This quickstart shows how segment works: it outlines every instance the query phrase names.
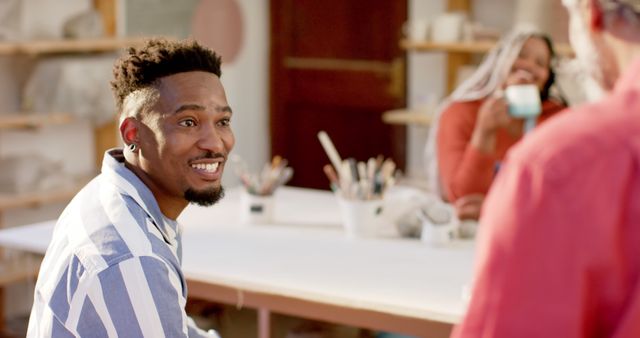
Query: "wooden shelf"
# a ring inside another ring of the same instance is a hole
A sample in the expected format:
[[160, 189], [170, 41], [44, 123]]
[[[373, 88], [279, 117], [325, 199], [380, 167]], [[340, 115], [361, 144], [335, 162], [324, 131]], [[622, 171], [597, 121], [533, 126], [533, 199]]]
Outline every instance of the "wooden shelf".
[[130, 46], [142, 44], [145, 39], [138, 37], [126, 37], [122, 38], [110, 38], [90, 39], [74, 40], [70, 39], [66, 40], [52, 40], [32, 41], [10, 42], [4, 42], [0, 43], [0, 55], [30, 55], [34, 56], [44, 54], [84, 53], [103, 52], [116, 51]]
[[430, 126], [432, 122], [432, 116], [424, 112], [412, 110], [396, 109], [398, 110], [391, 110], [383, 113], [382, 118], [385, 123], [391, 124], [414, 125], [426, 127]]
[[83, 182], [71, 187], [49, 191], [14, 194], [0, 193], [0, 212], [12, 209], [22, 208], [37, 207], [46, 204], [69, 201], [87, 182]]
[[[487, 41], [471, 42], [442, 43], [427, 41], [419, 41], [401, 40], [400, 43], [401, 48], [410, 51], [418, 51], [422, 52], [433, 51], [456, 53], [481, 54], [486, 53], [492, 49], [496, 43]], [[556, 44], [554, 47], [556, 51], [559, 55], [572, 57], [574, 54], [570, 45], [566, 44]]]
[[9, 114], [0, 114], [0, 129], [28, 129], [37, 128], [49, 125], [57, 125], [72, 123], [75, 119], [73, 115], [69, 113], [48, 113], [44, 114], [40, 113], [11, 113]]
[[436, 51], [449, 52], [472, 53], [486, 53], [496, 44], [492, 42], [454, 43], [443, 43], [424, 41], [401, 40], [400, 45], [402, 49], [413, 51]]

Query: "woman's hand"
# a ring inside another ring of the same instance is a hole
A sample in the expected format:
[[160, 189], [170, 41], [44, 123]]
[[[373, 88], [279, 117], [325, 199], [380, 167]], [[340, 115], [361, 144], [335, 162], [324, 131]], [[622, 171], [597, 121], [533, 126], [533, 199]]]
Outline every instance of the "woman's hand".
[[508, 105], [503, 95], [497, 94], [486, 99], [484, 103], [480, 106], [476, 123], [475, 129], [484, 134], [494, 134], [499, 128], [508, 126], [513, 121], [508, 112]]
[[514, 119], [509, 115], [507, 102], [502, 95], [494, 95], [487, 98], [482, 104], [479, 109], [478, 115], [470, 143], [477, 149], [485, 153], [493, 153], [495, 150], [496, 134], [499, 128], [507, 128], [513, 123]]
[[484, 201], [484, 194], [472, 194], [461, 197], [454, 202], [454, 206], [459, 220], [463, 220], [468, 219], [478, 220], [480, 216], [482, 205]]

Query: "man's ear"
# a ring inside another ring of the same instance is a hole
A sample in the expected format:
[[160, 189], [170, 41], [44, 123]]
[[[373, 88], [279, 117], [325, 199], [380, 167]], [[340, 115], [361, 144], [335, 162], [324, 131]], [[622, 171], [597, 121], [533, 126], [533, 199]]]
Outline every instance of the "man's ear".
[[588, 23], [590, 31], [601, 31], [605, 29], [604, 16], [604, 12], [598, 0], [587, 0], [587, 9], [589, 17]]
[[123, 120], [120, 124], [119, 128], [121, 137], [125, 144], [125, 145], [136, 144], [138, 143], [138, 120], [132, 117], [128, 117]]

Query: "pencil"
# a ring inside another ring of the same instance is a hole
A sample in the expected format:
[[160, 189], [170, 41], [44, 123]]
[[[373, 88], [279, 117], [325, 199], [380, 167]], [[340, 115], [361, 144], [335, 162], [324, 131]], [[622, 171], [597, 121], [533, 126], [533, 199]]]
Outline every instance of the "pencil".
[[335, 169], [338, 174], [338, 177], [341, 177], [340, 171], [342, 160], [339, 155], [333, 143], [325, 131], [320, 131], [317, 136], [320, 142], [331, 162]]

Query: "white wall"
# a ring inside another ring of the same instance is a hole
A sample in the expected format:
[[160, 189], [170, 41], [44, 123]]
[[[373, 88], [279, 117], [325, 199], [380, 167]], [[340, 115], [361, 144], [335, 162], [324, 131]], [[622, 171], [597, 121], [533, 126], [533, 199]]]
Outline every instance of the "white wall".
[[[438, 100], [445, 95], [446, 69], [446, 61], [444, 53], [434, 53], [408, 52], [408, 80], [407, 103], [410, 108], [434, 99]], [[411, 126], [408, 128], [407, 151], [407, 175], [414, 178], [421, 179], [426, 178], [426, 172], [423, 154], [426, 140], [428, 136], [428, 128]], [[446, 0], [409, 0], [408, 4], [409, 12], [409, 20], [426, 20], [430, 23], [446, 9]]]
[[[489, 27], [496, 28], [503, 32], [509, 31], [512, 27], [514, 22], [514, 11], [515, 7], [520, 0], [472, 0], [473, 19]], [[549, 1], [547, 0], [523, 0], [530, 3], [544, 1]]]
[[[223, 64], [222, 75], [221, 79], [226, 91], [228, 100], [234, 112], [232, 124], [236, 139], [236, 145], [233, 153], [239, 155], [248, 162], [249, 167], [258, 170], [269, 158], [270, 147], [269, 124], [269, 101], [268, 97], [269, 65], [269, 11], [268, 0], [238, 0], [243, 12], [243, 21], [245, 25], [245, 43], [241, 48], [240, 53], [234, 62], [228, 65]], [[239, 182], [232, 170], [232, 165], [228, 163], [223, 182], [228, 186], [235, 185]]]

